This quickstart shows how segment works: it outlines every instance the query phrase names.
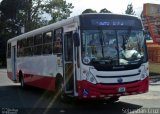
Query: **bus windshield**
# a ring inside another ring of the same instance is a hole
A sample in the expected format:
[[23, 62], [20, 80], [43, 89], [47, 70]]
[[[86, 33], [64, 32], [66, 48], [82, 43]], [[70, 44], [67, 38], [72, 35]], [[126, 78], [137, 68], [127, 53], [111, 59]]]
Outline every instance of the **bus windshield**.
[[100, 64], [119, 65], [123, 65], [136, 64], [140, 63], [144, 61], [146, 52], [145, 51], [145, 46], [143, 32], [142, 30], [134, 30], [129, 29], [125, 30], [83, 30], [82, 33], [82, 60], [84, 64], [90, 64], [96, 62], [97, 62]]

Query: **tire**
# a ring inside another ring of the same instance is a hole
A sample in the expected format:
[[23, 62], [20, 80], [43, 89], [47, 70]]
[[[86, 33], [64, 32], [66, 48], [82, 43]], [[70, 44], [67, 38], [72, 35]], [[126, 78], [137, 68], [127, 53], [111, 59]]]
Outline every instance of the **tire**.
[[24, 78], [22, 74], [20, 77], [20, 85], [23, 90], [25, 87]]
[[64, 89], [63, 80], [61, 77], [57, 77], [56, 79], [55, 90], [55, 95], [57, 98], [57, 100], [64, 100], [64, 92], [63, 87]]
[[114, 103], [119, 100], [119, 97], [112, 97], [108, 99], [107, 102], [110, 103]]

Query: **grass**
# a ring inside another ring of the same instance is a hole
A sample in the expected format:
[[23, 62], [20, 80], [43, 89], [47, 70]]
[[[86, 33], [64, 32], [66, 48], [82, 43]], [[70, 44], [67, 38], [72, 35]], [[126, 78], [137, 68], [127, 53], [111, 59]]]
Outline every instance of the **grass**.
[[150, 76], [155, 76], [159, 75], [160, 77], [160, 63], [149, 63], [149, 66]]
[[158, 73], [150, 72], [149, 75], [152, 76], [160, 76], [160, 74]]

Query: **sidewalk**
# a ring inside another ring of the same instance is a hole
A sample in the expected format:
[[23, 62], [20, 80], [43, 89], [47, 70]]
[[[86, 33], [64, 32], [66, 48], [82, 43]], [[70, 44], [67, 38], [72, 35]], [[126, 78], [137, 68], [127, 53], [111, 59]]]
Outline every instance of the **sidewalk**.
[[3, 68], [1, 70], [0, 68], [0, 72], [7, 73], [7, 69]]
[[148, 77], [150, 78], [150, 85], [160, 85], [160, 75], [156, 75], [158, 76], [152, 76]]

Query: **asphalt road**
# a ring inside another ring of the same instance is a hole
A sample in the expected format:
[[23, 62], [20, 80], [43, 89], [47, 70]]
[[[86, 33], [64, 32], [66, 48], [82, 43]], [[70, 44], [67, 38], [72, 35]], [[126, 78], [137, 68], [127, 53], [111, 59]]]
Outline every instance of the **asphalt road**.
[[67, 114], [119, 114], [160, 114], [160, 85], [156, 84], [157, 85], [150, 85], [150, 91], [147, 93], [139, 95], [121, 97], [119, 101], [115, 103], [111, 104], [107, 102], [99, 101], [82, 101], [70, 99], [68, 101], [64, 101], [56, 100], [55, 95], [54, 93], [41, 90], [36, 88], [28, 87], [25, 90], [21, 89], [19, 84], [15, 84], [8, 79], [6, 74], [6, 70], [0, 70], [0, 114], [51, 114], [49, 113], [56, 114], [64, 113]]

